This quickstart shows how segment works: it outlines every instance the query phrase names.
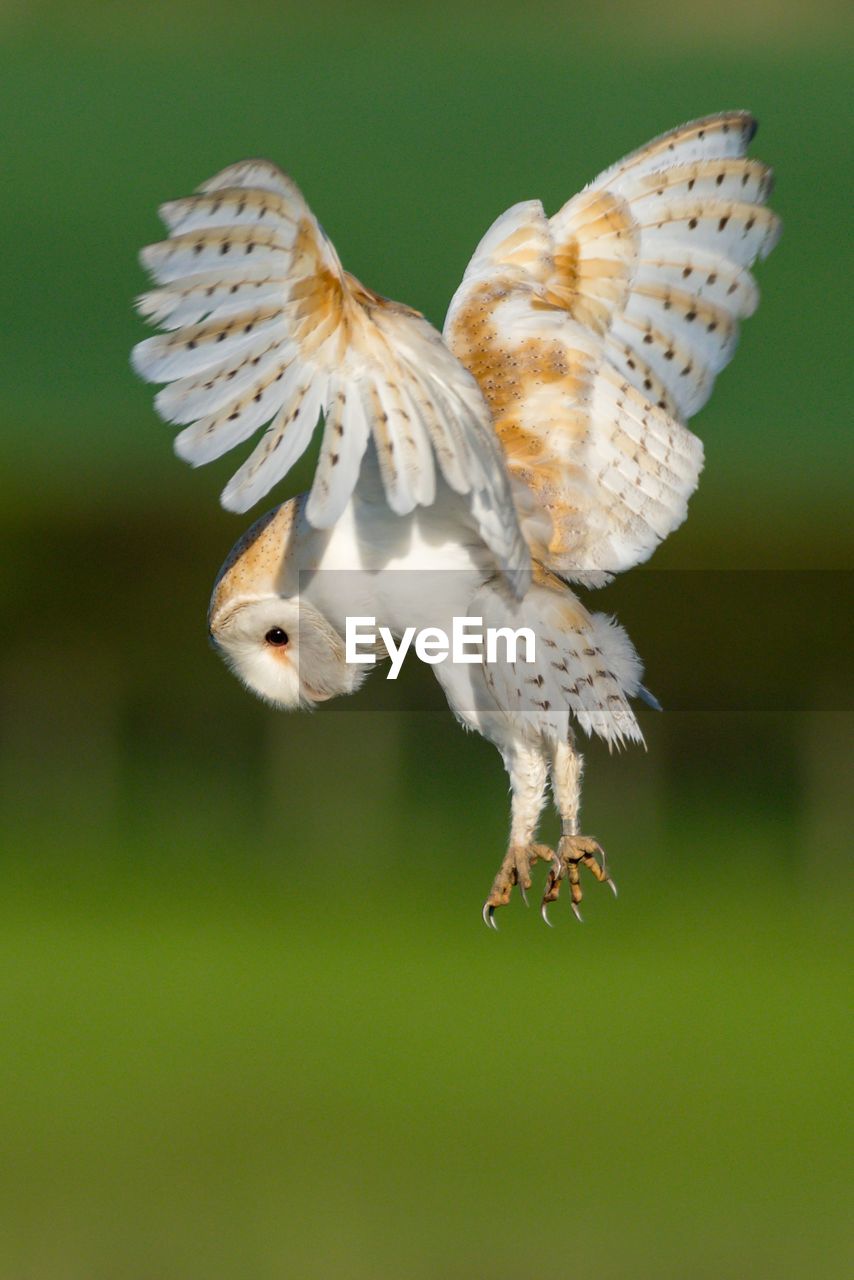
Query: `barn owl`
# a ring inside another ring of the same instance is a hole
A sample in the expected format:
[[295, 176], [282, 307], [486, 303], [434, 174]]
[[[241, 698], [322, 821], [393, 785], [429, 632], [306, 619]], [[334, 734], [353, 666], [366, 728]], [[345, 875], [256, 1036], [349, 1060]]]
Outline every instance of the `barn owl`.
[[[593, 588], [646, 559], [683, 520], [703, 463], [702, 444], [685, 424], [707, 401], [716, 375], [733, 356], [740, 319], [753, 313], [759, 297], [750, 267], [774, 247], [781, 224], [764, 205], [772, 187], [771, 170], [746, 155], [756, 122], [742, 111], [697, 120], [664, 134], [605, 171], [549, 218], [538, 199], [515, 204], [486, 231], [451, 302], [442, 336], [419, 312], [372, 292], [346, 270], [294, 182], [267, 160], [238, 162], [160, 210], [169, 237], [141, 252], [155, 287], [138, 299], [139, 312], [163, 331], [135, 346], [132, 364], [143, 378], [163, 385], [154, 402], [161, 417], [181, 427], [174, 449], [193, 465], [205, 464], [267, 429], [221, 494], [227, 510], [246, 512], [286, 475], [323, 423], [319, 456], [310, 492], [290, 499], [257, 520], [230, 551], [213, 589], [207, 626], [215, 648], [249, 689], [278, 708], [308, 707], [358, 688], [367, 667], [346, 659], [347, 618], [371, 616], [394, 638], [413, 628], [450, 630], [455, 618], [477, 619], [494, 628], [533, 629], [537, 648], [501, 662], [443, 662], [434, 668], [454, 714], [497, 746], [511, 782], [509, 845], [482, 909], [489, 925], [516, 885], [524, 897], [537, 861], [548, 863], [542, 914], [567, 882], [572, 907], [580, 919], [581, 867], [613, 887], [600, 844], [579, 827], [582, 762], [575, 728], [614, 744], [643, 740], [631, 699], [647, 699], [640, 660], [622, 627], [585, 606], [572, 587]], [[550, 787], [562, 829], [556, 849], [537, 842], [538, 822]]]

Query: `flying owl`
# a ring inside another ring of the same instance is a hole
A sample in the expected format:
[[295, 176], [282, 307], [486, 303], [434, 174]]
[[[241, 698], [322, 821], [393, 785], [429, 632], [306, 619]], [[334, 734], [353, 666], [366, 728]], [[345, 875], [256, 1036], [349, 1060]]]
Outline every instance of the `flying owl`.
[[[455, 619], [477, 619], [497, 633], [533, 631], [537, 645], [501, 660], [436, 662], [435, 673], [457, 718], [495, 743], [509, 775], [512, 797], [508, 848], [482, 909], [488, 925], [517, 885], [524, 897], [539, 858], [548, 864], [542, 915], [567, 880], [572, 907], [580, 918], [581, 866], [613, 888], [600, 844], [579, 829], [582, 763], [574, 726], [614, 744], [643, 739], [630, 699], [655, 700], [643, 689], [641, 663], [625, 631], [611, 618], [588, 611], [571, 586], [594, 588], [644, 560], [684, 519], [703, 464], [702, 444], [685, 423], [706, 404], [716, 375], [734, 355], [739, 320], [755, 311], [759, 295], [750, 268], [776, 244], [781, 223], [767, 207], [772, 171], [745, 154], [757, 124], [746, 112], [730, 112], [695, 121], [663, 135], [609, 168], [549, 218], [537, 199], [516, 204], [496, 220], [479, 244], [449, 308], [442, 336], [419, 312], [372, 292], [346, 270], [294, 182], [269, 161], [251, 160], [231, 166], [160, 211], [169, 236], [140, 255], [156, 286], [137, 300], [140, 313], [163, 331], [135, 346], [132, 365], [143, 378], [164, 385], [154, 400], [159, 415], [180, 427], [175, 452], [195, 466], [210, 462], [266, 429], [221, 495], [227, 510], [246, 512], [286, 475], [323, 425], [312, 489], [263, 515], [233, 547], [215, 583], [207, 622], [213, 645], [248, 688], [276, 707], [307, 707], [358, 688], [367, 666], [347, 659], [347, 619], [373, 617], [390, 638], [452, 628]], [[555, 850], [537, 842], [537, 827], [549, 785], [563, 833]]]

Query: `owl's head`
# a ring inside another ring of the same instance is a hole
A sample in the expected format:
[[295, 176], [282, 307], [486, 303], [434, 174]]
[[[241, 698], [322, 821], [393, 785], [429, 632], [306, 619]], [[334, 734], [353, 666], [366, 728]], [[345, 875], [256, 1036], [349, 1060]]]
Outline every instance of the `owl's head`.
[[207, 622], [213, 645], [242, 682], [261, 699], [282, 708], [306, 707], [355, 690], [363, 677], [365, 668], [346, 664], [343, 638], [316, 607], [300, 596], [294, 551], [300, 537], [301, 499], [293, 499], [261, 517], [238, 541], [226, 560], [215, 583]]
[[353, 691], [361, 680], [365, 669], [347, 665], [343, 640], [319, 611], [306, 601], [272, 595], [265, 597], [240, 601], [211, 620], [210, 633], [214, 646], [237, 676], [251, 691], [269, 703], [282, 708], [310, 707], [316, 703]]

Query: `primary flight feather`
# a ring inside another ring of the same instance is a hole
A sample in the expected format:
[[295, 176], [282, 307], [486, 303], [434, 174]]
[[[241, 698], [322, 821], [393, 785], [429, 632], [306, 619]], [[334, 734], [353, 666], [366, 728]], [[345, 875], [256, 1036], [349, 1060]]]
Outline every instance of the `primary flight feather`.
[[[346, 660], [347, 618], [369, 614], [396, 639], [418, 628], [450, 630], [459, 617], [536, 635], [535, 653], [494, 661], [442, 662], [435, 670], [456, 716], [497, 744], [511, 779], [512, 805], [509, 847], [483, 908], [488, 924], [518, 883], [524, 895], [539, 857], [550, 863], [542, 914], [567, 880], [576, 914], [581, 897], [579, 866], [610, 882], [599, 843], [579, 833], [581, 768], [572, 722], [612, 743], [642, 738], [629, 698], [643, 696], [641, 663], [622, 628], [585, 607], [567, 584], [597, 585], [646, 558], [683, 521], [703, 463], [702, 444], [687, 426], [735, 351], [739, 321], [757, 308], [758, 292], [750, 268], [776, 244], [781, 224], [765, 204], [772, 187], [771, 171], [745, 153], [757, 125], [744, 111], [695, 121], [661, 136], [608, 169], [549, 218], [538, 200], [517, 204], [499, 217], [480, 242], [450, 306], [442, 337], [417, 311], [378, 296], [347, 272], [292, 179], [264, 159], [235, 164], [160, 211], [169, 237], [141, 254], [156, 286], [137, 301], [140, 312], [163, 331], [134, 348], [133, 367], [147, 380], [166, 384], [154, 400], [160, 416], [181, 427], [175, 451], [196, 466], [263, 434], [222, 492], [228, 510], [247, 511], [284, 477], [323, 426], [312, 490], [263, 516], [234, 547], [215, 584], [209, 618], [211, 638], [250, 689], [278, 706], [309, 705], [357, 688], [366, 668]], [[561, 840], [554, 852], [535, 840], [549, 779], [561, 820]]]

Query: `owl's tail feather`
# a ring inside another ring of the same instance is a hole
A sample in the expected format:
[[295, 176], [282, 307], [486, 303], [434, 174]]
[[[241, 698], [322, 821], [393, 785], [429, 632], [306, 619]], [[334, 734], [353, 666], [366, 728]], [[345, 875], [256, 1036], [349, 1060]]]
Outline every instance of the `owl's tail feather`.
[[528, 629], [534, 633], [533, 649], [517, 647], [513, 660], [506, 660], [500, 649], [496, 661], [484, 663], [484, 678], [499, 709], [553, 741], [566, 741], [573, 718], [587, 734], [602, 737], [612, 748], [630, 740], [643, 743], [643, 735], [628, 699], [642, 695], [642, 664], [627, 633], [613, 618], [601, 613], [591, 614], [563, 581], [535, 566], [535, 582], [522, 601], [515, 601], [499, 581], [487, 584], [475, 598], [470, 613], [483, 618], [484, 627]]
[[663, 707], [659, 700], [643, 685], [639, 685], [637, 691], [637, 696], [647, 705], [654, 710], [661, 712], [663, 711]]

